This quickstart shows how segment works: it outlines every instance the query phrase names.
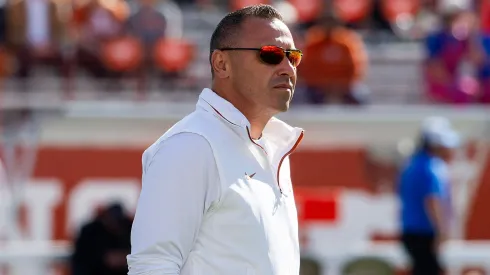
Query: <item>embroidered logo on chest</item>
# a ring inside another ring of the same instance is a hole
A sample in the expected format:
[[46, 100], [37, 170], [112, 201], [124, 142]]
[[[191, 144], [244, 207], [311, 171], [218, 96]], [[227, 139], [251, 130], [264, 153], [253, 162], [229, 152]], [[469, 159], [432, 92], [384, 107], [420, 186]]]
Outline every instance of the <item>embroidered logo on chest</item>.
[[252, 179], [256, 174], [257, 173], [254, 173], [250, 175], [248, 175], [245, 171], [245, 178], [248, 180]]

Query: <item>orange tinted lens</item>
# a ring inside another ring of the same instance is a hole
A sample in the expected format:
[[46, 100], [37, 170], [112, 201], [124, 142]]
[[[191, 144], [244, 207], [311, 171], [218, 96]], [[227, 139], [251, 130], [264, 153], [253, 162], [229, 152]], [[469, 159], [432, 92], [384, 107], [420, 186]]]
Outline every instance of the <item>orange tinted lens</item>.
[[276, 46], [263, 46], [260, 51], [260, 56], [261, 60], [268, 64], [276, 65], [281, 63], [285, 56], [285, 54], [284, 50]]
[[291, 50], [288, 54], [288, 58], [291, 64], [295, 67], [296, 67], [300, 64], [302, 57], [302, 55], [300, 51], [295, 50]]

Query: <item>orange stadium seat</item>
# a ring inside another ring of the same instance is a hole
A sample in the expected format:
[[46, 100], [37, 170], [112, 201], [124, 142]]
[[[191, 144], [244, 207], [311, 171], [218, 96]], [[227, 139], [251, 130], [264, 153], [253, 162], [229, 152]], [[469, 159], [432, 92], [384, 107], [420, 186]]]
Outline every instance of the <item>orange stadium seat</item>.
[[396, 20], [398, 16], [404, 14], [408, 14], [414, 16], [418, 10], [420, 6], [420, 0], [382, 0], [381, 2], [383, 15], [390, 23]]
[[298, 20], [301, 22], [309, 22], [315, 20], [321, 13], [324, 8], [324, 2], [320, 0], [289, 0], [289, 1], [295, 8], [298, 14]]
[[340, 18], [345, 22], [356, 22], [361, 20], [365, 18], [372, 9], [372, 0], [333, 0], [333, 6], [335, 13]]
[[194, 57], [195, 48], [193, 44], [188, 41], [180, 39], [168, 39], [162, 38], [155, 44], [153, 52], [154, 60], [156, 66], [160, 69], [166, 72], [179, 72], [185, 70], [190, 64]]
[[102, 60], [105, 66], [109, 69], [118, 72], [126, 72], [133, 71], [139, 68], [142, 63], [143, 57], [143, 46], [139, 40], [131, 36], [125, 36], [111, 40], [104, 43], [101, 50], [101, 54]]

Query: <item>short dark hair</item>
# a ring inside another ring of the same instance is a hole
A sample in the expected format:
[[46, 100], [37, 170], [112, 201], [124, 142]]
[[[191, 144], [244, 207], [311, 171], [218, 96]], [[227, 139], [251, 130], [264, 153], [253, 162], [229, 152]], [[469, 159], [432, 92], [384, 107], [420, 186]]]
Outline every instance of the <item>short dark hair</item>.
[[[209, 61], [212, 66], [211, 59], [214, 50], [226, 47], [233, 47], [235, 43], [235, 39], [239, 36], [239, 32], [242, 24], [247, 18], [276, 19], [284, 22], [282, 15], [272, 6], [264, 4], [258, 4], [245, 7], [227, 14], [219, 23], [211, 36], [210, 45]], [[214, 74], [213, 68], [211, 67], [212, 74]]]

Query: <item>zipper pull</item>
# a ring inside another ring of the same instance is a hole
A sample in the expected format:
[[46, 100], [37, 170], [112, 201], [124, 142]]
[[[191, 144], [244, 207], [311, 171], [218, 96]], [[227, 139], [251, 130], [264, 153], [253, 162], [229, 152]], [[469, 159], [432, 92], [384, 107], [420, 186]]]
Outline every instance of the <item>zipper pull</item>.
[[282, 188], [279, 186], [279, 188], [281, 195], [287, 198], [289, 196], [287, 194], [283, 192]]

